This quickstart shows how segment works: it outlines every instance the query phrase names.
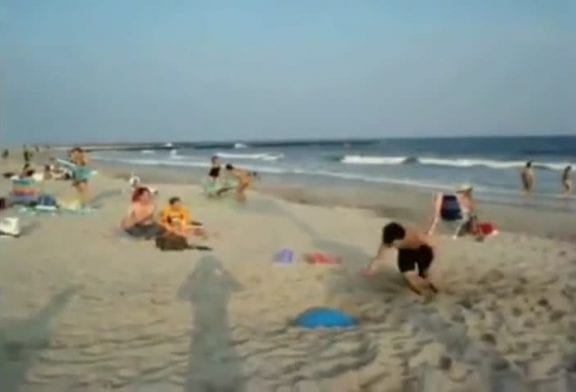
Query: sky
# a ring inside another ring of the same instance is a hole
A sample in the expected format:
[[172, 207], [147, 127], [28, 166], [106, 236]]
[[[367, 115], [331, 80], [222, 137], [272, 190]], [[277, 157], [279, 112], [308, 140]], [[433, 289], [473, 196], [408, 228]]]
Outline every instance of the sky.
[[241, 140], [270, 139], [470, 135], [576, 134], [576, 8], [574, 0], [227, 0], [0, 0], [0, 144], [33, 143]]

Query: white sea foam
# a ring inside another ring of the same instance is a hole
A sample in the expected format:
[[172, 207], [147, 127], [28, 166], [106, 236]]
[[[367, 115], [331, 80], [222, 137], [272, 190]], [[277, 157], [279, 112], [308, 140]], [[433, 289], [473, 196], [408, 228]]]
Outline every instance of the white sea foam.
[[406, 163], [408, 157], [395, 157], [373, 156], [349, 155], [346, 155], [339, 161], [346, 164], [369, 165], [396, 165]]
[[250, 154], [230, 153], [224, 153], [220, 152], [216, 154], [216, 155], [222, 158], [228, 159], [245, 160], [255, 160], [270, 161], [274, 161], [281, 160], [284, 156], [283, 154], [261, 153]]
[[[514, 160], [497, 160], [466, 158], [460, 158], [448, 159], [450, 158], [416, 157], [374, 156], [346, 155], [339, 160], [343, 164], [366, 165], [391, 165], [414, 164], [465, 168], [470, 167], [484, 167], [492, 169], [513, 169], [525, 167], [526, 161]], [[565, 166], [572, 165], [568, 162], [534, 162], [534, 166], [538, 168], [552, 170], [564, 170]]]

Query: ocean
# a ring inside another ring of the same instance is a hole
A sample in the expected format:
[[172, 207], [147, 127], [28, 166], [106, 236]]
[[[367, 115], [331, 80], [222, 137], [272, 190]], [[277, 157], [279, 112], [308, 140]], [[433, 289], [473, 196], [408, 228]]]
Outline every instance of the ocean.
[[560, 200], [562, 170], [568, 165], [576, 166], [576, 136], [548, 136], [544, 137], [492, 137], [424, 138], [368, 140], [326, 140], [320, 141], [200, 143], [161, 143], [140, 148], [122, 149], [94, 152], [93, 159], [122, 162], [134, 165], [152, 165], [178, 167], [196, 171], [209, 167], [209, 158], [214, 155], [220, 156], [223, 162], [258, 172], [292, 180], [299, 179], [305, 182], [361, 184], [399, 184], [429, 189], [448, 190], [465, 183], [473, 185], [479, 197], [496, 201], [517, 201], [520, 191], [520, 171], [527, 160], [534, 160], [537, 179], [535, 198], [542, 204], [557, 204]]

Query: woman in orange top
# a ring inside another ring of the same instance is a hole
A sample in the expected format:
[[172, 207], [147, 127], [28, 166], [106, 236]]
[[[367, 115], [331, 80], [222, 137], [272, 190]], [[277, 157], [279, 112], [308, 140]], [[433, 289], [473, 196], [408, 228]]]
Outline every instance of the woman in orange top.
[[169, 205], [162, 210], [161, 217], [161, 225], [169, 232], [186, 237], [190, 235], [198, 235], [207, 240], [207, 232], [202, 228], [193, 226], [189, 210], [183, 204], [180, 198], [176, 197], [172, 197], [169, 201]]

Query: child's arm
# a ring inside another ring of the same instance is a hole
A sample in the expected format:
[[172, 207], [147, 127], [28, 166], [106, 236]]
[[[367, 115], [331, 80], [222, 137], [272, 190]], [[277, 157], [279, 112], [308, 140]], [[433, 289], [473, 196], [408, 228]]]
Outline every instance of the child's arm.
[[376, 264], [380, 261], [384, 260], [384, 257], [387, 252], [388, 248], [385, 244], [381, 244], [377, 252], [376, 256], [372, 259], [367, 267], [364, 272], [365, 275], [370, 276], [375, 274], [376, 272]]

